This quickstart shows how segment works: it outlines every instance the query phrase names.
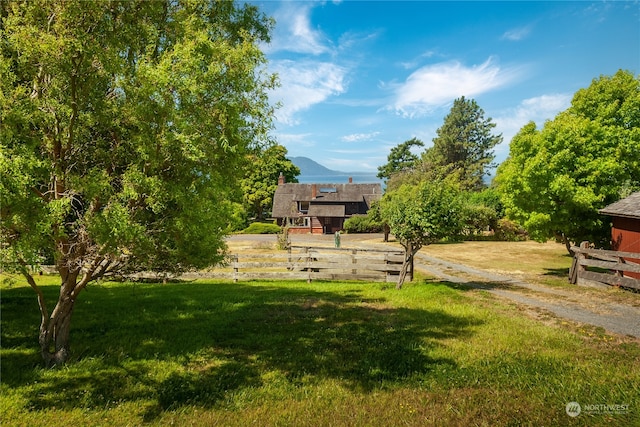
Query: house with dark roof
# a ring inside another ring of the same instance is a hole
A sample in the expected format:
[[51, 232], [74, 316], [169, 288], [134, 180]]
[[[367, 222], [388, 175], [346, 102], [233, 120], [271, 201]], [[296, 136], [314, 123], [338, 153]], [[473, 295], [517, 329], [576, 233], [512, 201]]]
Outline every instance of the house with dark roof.
[[[640, 253], [640, 192], [636, 192], [623, 199], [609, 205], [599, 211], [602, 214], [607, 215], [612, 217], [612, 249], [618, 251]], [[636, 273], [629, 273], [625, 272], [625, 276], [630, 276], [640, 279], [640, 274]], [[627, 261], [640, 262], [640, 260], [634, 260], [630, 259]]]
[[382, 189], [381, 184], [354, 184], [350, 178], [349, 183], [337, 184], [312, 184], [286, 183], [281, 175], [274, 197], [272, 215], [277, 221], [279, 225], [288, 225], [291, 233], [332, 234], [343, 229], [344, 221], [352, 216], [366, 214], [374, 201], [379, 200], [382, 196]]

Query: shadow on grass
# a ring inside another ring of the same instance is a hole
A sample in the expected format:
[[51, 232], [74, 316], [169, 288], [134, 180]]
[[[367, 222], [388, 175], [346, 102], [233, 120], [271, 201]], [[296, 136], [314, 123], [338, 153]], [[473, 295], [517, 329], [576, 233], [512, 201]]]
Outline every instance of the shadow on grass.
[[547, 276], [551, 276], [563, 278], [567, 278], [568, 280], [569, 274], [569, 268], [544, 268], [545, 272], [544, 275]]
[[[265, 372], [279, 372], [293, 385], [333, 378], [354, 390], [367, 392], [376, 388], [398, 384], [415, 375], [427, 374], [436, 366], [456, 366], [452, 360], [431, 358], [431, 351], [443, 339], [468, 336], [480, 320], [469, 317], [457, 317], [437, 309], [396, 308], [384, 299], [367, 299], [359, 288], [347, 284], [345, 291], [320, 291], [297, 282], [277, 286], [262, 282], [254, 284], [212, 283], [208, 284], [188, 283], [165, 285], [129, 284], [94, 286], [86, 291], [77, 305], [72, 323], [72, 350], [76, 357], [65, 370], [49, 371], [40, 368], [36, 349], [27, 357], [20, 352], [2, 351], [2, 381], [9, 387], [29, 389], [29, 409], [64, 408], [103, 408], [126, 401], [149, 399], [157, 402], [156, 409], [148, 413], [150, 419], [159, 411], [184, 405], [215, 406], [228, 393], [242, 388], [262, 386]], [[4, 289], [2, 296], [3, 327], [2, 342], [20, 350], [37, 346], [38, 315], [34, 297], [27, 299], [30, 289]], [[158, 362], [174, 363], [174, 367], [165, 376], [154, 372]], [[47, 297], [54, 299], [57, 287], [46, 287]]]

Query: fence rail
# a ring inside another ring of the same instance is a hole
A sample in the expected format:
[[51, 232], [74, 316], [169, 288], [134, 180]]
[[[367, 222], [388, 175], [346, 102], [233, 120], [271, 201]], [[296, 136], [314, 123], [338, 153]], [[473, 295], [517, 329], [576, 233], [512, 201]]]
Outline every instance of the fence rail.
[[[640, 277], [640, 253], [592, 249], [588, 247], [589, 242], [583, 242], [580, 247], [572, 247], [574, 254], [574, 258], [569, 275], [569, 281], [573, 284], [601, 284], [613, 286], [618, 286], [640, 290], [640, 279], [635, 277]], [[631, 277], [628, 273], [632, 273]]]
[[396, 281], [404, 259], [403, 253], [368, 249], [348, 249], [302, 246], [293, 246], [286, 252], [280, 253], [231, 255], [227, 272], [218, 273], [215, 277], [224, 277], [231, 278], [235, 281], [254, 279], [295, 279], [311, 281], [316, 280], [355, 280], [391, 282]]
[[[178, 277], [182, 279], [231, 279], [235, 281], [257, 279], [296, 280], [354, 280], [384, 282], [396, 282], [405, 257], [401, 251], [388, 251], [372, 249], [355, 249], [303, 246], [292, 246], [289, 250], [266, 253], [233, 254], [228, 256], [226, 264], [210, 270], [184, 273]], [[125, 276], [132, 279], [166, 280], [172, 276], [150, 272], [140, 272]], [[40, 266], [40, 270], [46, 273], [52, 273], [56, 269], [52, 266]]]

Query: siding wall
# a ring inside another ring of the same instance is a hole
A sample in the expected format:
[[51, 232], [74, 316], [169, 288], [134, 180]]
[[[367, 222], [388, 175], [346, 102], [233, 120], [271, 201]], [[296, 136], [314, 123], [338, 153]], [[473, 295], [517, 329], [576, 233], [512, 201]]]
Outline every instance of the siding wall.
[[[612, 238], [612, 249], [619, 251], [640, 253], [640, 219], [627, 218], [621, 217], [613, 217]], [[640, 279], [640, 273], [627, 272], [624, 276], [632, 277]], [[629, 261], [640, 263], [640, 259], [626, 259]]]

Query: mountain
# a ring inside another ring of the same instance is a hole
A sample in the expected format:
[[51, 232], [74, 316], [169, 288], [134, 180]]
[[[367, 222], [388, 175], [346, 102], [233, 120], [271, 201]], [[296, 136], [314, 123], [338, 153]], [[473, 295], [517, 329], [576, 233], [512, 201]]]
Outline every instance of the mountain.
[[289, 157], [292, 163], [300, 169], [301, 173], [298, 177], [298, 182], [303, 183], [348, 183], [351, 177], [354, 183], [382, 183], [382, 180], [378, 179], [375, 172], [345, 172], [332, 170], [323, 166], [311, 159], [306, 157]]
[[309, 158], [305, 157], [289, 157], [290, 161], [301, 170], [301, 176], [306, 176], [310, 175], [315, 176], [331, 176], [339, 174], [344, 174], [343, 172], [335, 171], [327, 168]]

